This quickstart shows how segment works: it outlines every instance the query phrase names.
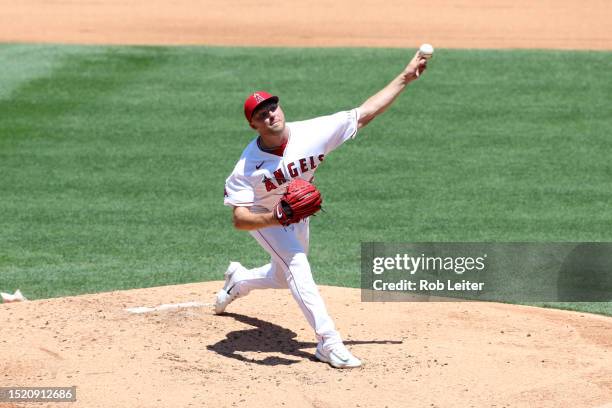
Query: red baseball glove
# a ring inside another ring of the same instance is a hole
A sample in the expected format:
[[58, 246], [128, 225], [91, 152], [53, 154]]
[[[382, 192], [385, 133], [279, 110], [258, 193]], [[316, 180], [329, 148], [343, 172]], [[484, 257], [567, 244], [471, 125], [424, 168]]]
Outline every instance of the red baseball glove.
[[273, 211], [280, 224], [284, 226], [299, 222], [301, 220], [314, 214], [321, 209], [322, 197], [318, 189], [312, 184], [304, 180], [298, 178], [293, 180], [289, 185], [286, 191], [283, 195], [281, 199], [276, 205]]

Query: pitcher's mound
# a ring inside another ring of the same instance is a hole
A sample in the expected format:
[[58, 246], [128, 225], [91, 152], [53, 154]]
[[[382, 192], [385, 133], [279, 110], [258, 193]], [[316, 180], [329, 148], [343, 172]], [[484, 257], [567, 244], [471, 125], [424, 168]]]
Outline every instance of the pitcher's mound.
[[597, 407], [612, 403], [612, 319], [588, 314], [491, 303], [360, 303], [359, 290], [321, 286], [321, 292], [349, 349], [366, 364], [361, 369], [339, 371], [314, 359], [315, 342], [313, 333], [288, 291], [257, 291], [231, 304], [226, 315], [216, 316], [209, 305], [131, 314], [126, 308], [193, 302], [212, 302], [221, 282], [205, 283], [137, 290], [1, 305], [2, 337], [0, 341], [0, 385], [5, 386], [77, 386], [77, 407], [334, 407]]

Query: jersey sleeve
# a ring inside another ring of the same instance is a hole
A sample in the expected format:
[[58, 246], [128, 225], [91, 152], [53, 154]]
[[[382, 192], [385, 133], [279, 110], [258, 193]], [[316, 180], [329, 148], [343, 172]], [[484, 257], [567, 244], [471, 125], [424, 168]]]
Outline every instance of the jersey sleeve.
[[246, 176], [234, 172], [226, 180], [224, 192], [224, 205], [229, 206], [244, 206], [249, 207], [253, 205], [254, 201], [254, 189]]
[[359, 112], [358, 108], [348, 111], [344, 111], [325, 117], [327, 124], [327, 140], [325, 144], [325, 152], [328, 153], [334, 150], [348, 140], [353, 139], [356, 135], [358, 128]]

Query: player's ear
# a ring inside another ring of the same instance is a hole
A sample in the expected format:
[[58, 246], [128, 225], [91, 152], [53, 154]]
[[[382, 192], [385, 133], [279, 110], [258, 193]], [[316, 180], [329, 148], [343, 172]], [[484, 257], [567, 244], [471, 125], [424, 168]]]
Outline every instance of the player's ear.
[[256, 129], [256, 128], [250, 120], [249, 125], [252, 129]]

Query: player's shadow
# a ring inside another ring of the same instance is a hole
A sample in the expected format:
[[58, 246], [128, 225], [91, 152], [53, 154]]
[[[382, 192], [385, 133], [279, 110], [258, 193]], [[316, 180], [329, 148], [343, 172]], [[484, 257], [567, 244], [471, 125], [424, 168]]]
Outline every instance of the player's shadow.
[[[233, 318], [238, 321], [256, 327], [252, 329], [233, 331], [227, 334], [226, 338], [212, 345], [207, 346], [207, 349], [229, 358], [262, 365], [290, 365], [305, 359], [315, 360], [314, 355], [301, 349], [316, 347], [317, 343], [296, 341], [297, 334], [290, 330], [272, 323], [255, 318], [233, 313], [226, 313], [222, 316]], [[274, 356], [267, 356], [261, 359], [244, 357], [240, 352], [281, 353], [288, 356], [298, 357], [296, 359]], [[345, 345], [368, 344], [401, 344], [403, 341], [345, 341]]]

